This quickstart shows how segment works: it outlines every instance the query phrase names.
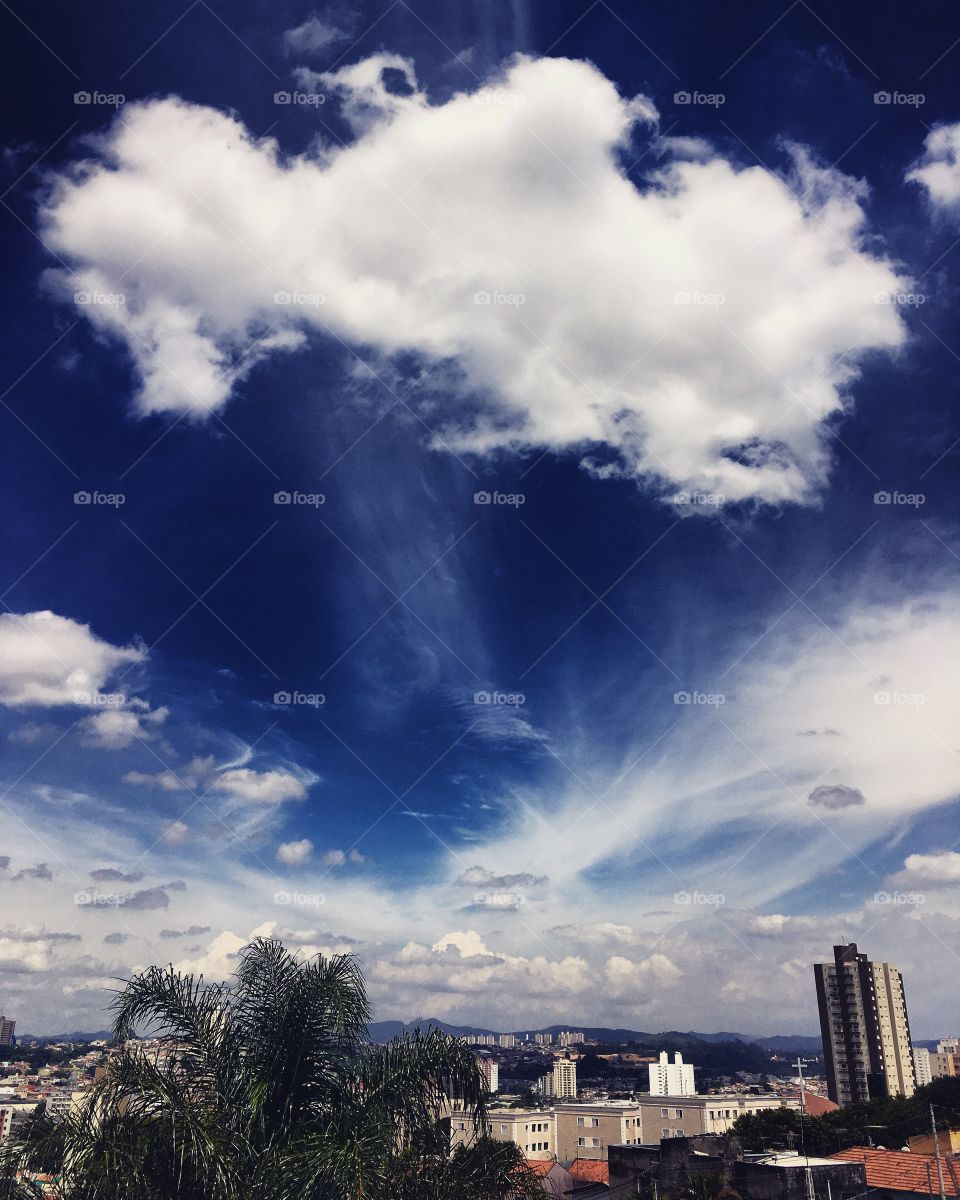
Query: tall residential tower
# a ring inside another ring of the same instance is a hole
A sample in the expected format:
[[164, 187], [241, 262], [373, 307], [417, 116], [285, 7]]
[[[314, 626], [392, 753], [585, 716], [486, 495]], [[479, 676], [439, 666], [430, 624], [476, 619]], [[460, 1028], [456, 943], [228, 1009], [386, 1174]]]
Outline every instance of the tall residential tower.
[[852, 944], [834, 947], [834, 962], [814, 965], [829, 1097], [841, 1105], [897, 1094], [912, 1096], [916, 1086], [908, 1019], [901, 973], [893, 964], [872, 962]]

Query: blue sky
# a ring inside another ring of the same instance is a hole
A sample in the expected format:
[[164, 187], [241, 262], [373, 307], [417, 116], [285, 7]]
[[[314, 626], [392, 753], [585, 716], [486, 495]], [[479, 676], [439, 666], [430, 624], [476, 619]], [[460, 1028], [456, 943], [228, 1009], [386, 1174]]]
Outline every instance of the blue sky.
[[632, 13], [609, 5], [274, 5], [195, 3], [153, 14], [106, 2], [89, 11], [3, 12], [16, 66], [4, 83], [2, 493], [6, 516], [0, 608], [4, 1009], [32, 1031], [100, 1026], [113, 980], [160, 959], [221, 976], [253, 932], [271, 932], [306, 950], [354, 950], [365, 964], [379, 1016], [426, 1014], [510, 1029], [553, 1021], [789, 1033], [816, 1028], [811, 966], [842, 936], [902, 966], [916, 1035], [950, 1034], [958, 923], [957, 454], [955, 298], [960, 209], [957, 12], [933, 2], [916, 18], [855, 2], [831, 13], [804, 3]]

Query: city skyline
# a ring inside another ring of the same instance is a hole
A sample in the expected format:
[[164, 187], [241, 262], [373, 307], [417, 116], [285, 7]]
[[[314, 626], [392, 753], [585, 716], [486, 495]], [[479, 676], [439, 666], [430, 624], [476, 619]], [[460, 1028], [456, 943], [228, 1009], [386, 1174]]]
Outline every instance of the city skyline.
[[0, 560], [1, 1008], [31, 1034], [103, 1029], [117, 982], [155, 961], [225, 979], [253, 936], [274, 935], [295, 951], [359, 956], [378, 1019], [428, 1014], [456, 1025], [816, 1033], [819, 1013], [810, 967], [850, 941], [902, 970], [914, 1041], [953, 1034], [960, 922], [959, 591], [957, 339], [951, 312], [960, 256], [959, 10], [930, 0], [920, 21], [856, 0], [833, 13], [802, 2], [774, 15], [763, 2], [632, 13], [611, 4], [355, 3], [207, 4], [135, 15], [116, 0], [97, 0], [93, 11], [0, 12], [16, 60], [6, 81], [1, 229], [9, 280], [3, 294], [0, 485], [7, 535]]

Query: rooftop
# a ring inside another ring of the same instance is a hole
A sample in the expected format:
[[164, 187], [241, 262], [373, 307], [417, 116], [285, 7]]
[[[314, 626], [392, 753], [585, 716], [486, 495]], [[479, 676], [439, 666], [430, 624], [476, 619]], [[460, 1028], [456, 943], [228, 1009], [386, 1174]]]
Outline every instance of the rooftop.
[[[936, 1193], [939, 1189], [935, 1155], [861, 1147], [853, 1147], [831, 1156], [836, 1160], [865, 1163], [868, 1187], [927, 1194]], [[960, 1162], [952, 1156], [943, 1156], [944, 1191], [947, 1196], [960, 1196]]]

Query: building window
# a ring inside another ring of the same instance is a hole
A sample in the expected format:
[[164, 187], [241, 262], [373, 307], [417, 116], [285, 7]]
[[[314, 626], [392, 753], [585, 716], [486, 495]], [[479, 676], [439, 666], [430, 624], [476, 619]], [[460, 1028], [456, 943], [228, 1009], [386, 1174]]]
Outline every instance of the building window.
[[675, 1119], [683, 1119], [683, 1110], [678, 1108], [679, 1109], [675, 1109]]
[[669, 1110], [665, 1108], [661, 1108], [660, 1112], [661, 1118], [667, 1118], [669, 1114]]

